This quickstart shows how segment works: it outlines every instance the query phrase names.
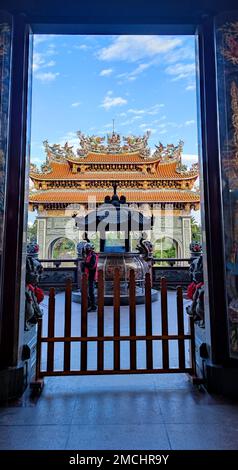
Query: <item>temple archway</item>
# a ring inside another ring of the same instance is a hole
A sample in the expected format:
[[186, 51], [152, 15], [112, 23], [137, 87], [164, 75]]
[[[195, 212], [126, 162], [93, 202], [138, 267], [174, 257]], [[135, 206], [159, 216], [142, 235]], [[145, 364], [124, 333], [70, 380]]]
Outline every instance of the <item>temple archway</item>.
[[154, 258], [176, 258], [180, 256], [181, 256], [181, 246], [180, 246], [178, 241], [170, 237], [166, 236], [165, 236], [156, 240], [154, 244], [154, 248], [153, 255], [154, 253]]
[[62, 259], [75, 258], [76, 256], [76, 249], [75, 242], [65, 237], [59, 237], [50, 242], [50, 243], [48, 247], [48, 258], [51, 259]]

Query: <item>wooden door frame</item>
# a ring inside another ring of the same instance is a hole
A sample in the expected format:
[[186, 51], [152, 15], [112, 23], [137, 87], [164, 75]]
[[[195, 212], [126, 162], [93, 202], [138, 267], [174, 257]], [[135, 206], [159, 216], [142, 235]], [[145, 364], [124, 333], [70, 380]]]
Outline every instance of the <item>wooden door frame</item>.
[[[66, 24], [48, 23], [46, 18], [42, 21], [38, 19], [19, 15], [13, 15], [12, 81], [11, 90], [11, 113], [9, 127], [9, 146], [7, 192], [6, 218], [5, 257], [3, 269], [4, 275], [3, 304], [3, 335], [1, 341], [1, 355], [3, 359], [2, 367], [13, 366], [17, 364], [18, 356], [18, 340], [19, 334], [22, 254], [21, 250], [22, 244], [25, 184], [25, 157], [26, 135], [29, 38], [30, 29], [34, 33], [55, 34], [195, 34], [197, 25], [188, 20], [183, 24], [166, 25], [162, 24], [95, 24], [78, 22], [74, 19]], [[224, 275], [221, 198], [221, 188], [219, 168], [217, 118], [216, 109], [217, 103], [215, 67], [215, 48], [213, 28], [213, 17], [203, 19], [198, 28], [199, 45], [200, 79], [199, 84], [200, 98], [202, 146], [205, 202], [206, 214], [205, 224], [207, 241], [207, 269], [209, 284], [209, 322], [211, 334], [209, 338], [211, 359], [216, 363], [221, 363], [227, 356], [228, 345], [226, 330], [226, 319]], [[211, 185], [216, 174], [216, 187]], [[221, 257], [216, 257], [219, 252]]]

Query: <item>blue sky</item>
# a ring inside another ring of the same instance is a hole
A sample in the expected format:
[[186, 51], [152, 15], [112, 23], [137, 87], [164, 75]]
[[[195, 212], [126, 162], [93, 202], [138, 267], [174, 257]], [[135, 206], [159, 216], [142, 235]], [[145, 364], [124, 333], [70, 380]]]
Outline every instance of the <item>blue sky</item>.
[[193, 36], [51, 36], [39, 35], [34, 37], [32, 116], [31, 145], [31, 161], [40, 165], [45, 158], [42, 142], [46, 139], [51, 143], [68, 143], [78, 146], [76, 131], [80, 130], [86, 134], [105, 135], [112, 130], [112, 120], [115, 119], [115, 131], [123, 135], [141, 135], [147, 130], [151, 130], [150, 145], [152, 149], [160, 140], [163, 144], [172, 143], [177, 144], [180, 139], [184, 141], [184, 162], [189, 164], [197, 160], [197, 123], [195, 77], [195, 41]]

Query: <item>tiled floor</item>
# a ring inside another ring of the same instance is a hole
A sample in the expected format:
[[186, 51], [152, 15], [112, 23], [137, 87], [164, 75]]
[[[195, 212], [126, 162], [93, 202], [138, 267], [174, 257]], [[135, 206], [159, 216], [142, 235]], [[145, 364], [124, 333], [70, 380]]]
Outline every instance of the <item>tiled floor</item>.
[[238, 449], [238, 403], [209, 395], [205, 392], [193, 387], [184, 375], [159, 376], [155, 375], [142, 375], [140, 376], [121, 376], [53, 378], [46, 380], [42, 396], [35, 402], [31, 402], [27, 395], [20, 400], [18, 405], [0, 409], [0, 449], [109, 449], [165, 450], [170, 449]]
[[[206, 392], [193, 387], [184, 374], [156, 375], [147, 375], [60, 377], [45, 379], [45, 387], [39, 400], [30, 401], [28, 391], [17, 404], [0, 408], [0, 449], [99, 449], [137, 450], [200, 449], [238, 449], [238, 402], [207, 394]], [[63, 298], [62, 293], [57, 299], [57, 320], [56, 333], [60, 334], [63, 324]], [[72, 326], [77, 332], [80, 322], [79, 305], [73, 305]], [[152, 304], [156, 331], [160, 329], [159, 310], [159, 303]], [[138, 327], [143, 332], [145, 317], [141, 306], [137, 313]], [[128, 326], [128, 312], [126, 306], [122, 312], [122, 328], [125, 333]], [[107, 308], [105, 313], [108, 331], [111, 327], [111, 309]], [[170, 331], [176, 331], [176, 322], [174, 312], [170, 317]], [[175, 364], [177, 357], [177, 349], [175, 344], [171, 349], [172, 360]], [[92, 312], [89, 321], [89, 330], [93, 333], [95, 319]], [[75, 368], [79, 361], [78, 352], [76, 348], [72, 354]], [[63, 352], [59, 350], [56, 356], [56, 362], [61, 363]], [[94, 353], [93, 348], [90, 353], [89, 363], [94, 364]], [[138, 360], [143, 362], [143, 349], [138, 355]], [[173, 305], [175, 299], [173, 294], [170, 299]], [[110, 363], [110, 352], [108, 352], [108, 363]]]

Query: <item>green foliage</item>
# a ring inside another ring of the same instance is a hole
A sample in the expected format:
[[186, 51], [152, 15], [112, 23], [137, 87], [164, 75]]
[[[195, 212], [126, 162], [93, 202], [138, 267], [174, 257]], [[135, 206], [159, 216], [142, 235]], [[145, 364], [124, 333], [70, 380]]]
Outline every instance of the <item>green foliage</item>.
[[52, 252], [53, 259], [57, 259], [72, 258], [76, 257], [75, 247], [74, 243], [70, 240], [66, 238], [61, 238], [55, 242], [53, 249], [53, 254]]
[[153, 254], [154, 257], [157, 258], [175, 258], [176, 256], [176, 250], [175, 246], [172, 247], [166, 250], [155, 250]]
[[202, 239], [201, 226], [199, 225], [194, 217], [191, 217], [191, 223], [192, 241], [202, 242], [201, 241]]
[[36, 242], [37, 238], [37, 221], [36, 219], [32, 225], [29, 225], [28, 223], [27, 236], [27, 242], [29, 243]]
[[[155, 259], [164, 258], [176, 258], [177, 254], [176, 251], [176, 247], [172, 240], [168, 239], [165, 237], [166, 238], [161, 239], [159, 243], [157, 242], [155, 248], [153, 252], [153, 255]], [[165, 266], [169, 264], [165, 262], [156, 262], [155, 260], [155, 265], [158, 266]]]

